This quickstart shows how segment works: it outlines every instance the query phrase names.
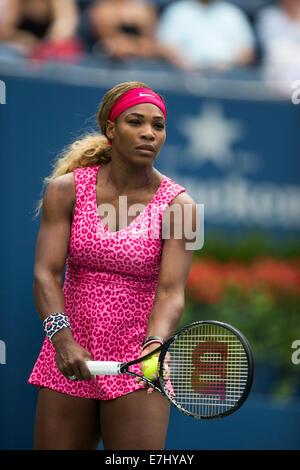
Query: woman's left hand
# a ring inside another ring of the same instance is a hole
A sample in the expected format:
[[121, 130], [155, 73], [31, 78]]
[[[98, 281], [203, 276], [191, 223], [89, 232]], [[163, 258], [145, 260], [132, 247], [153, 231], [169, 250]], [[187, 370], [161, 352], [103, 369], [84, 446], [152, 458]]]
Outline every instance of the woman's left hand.
[[[141, 357], [145, 356], [154, 351], [158, 348], [160, 344], [158, 343], [152, 343], [148, 345], [150, 346], [145, 346], [143, 349], [141, 353]], [[142, 379], [138, 377], [136, 379], [137, 384], [138, 383], [144, 386], [145, 389], [147, 389], [147, 394], [150, 394], [154, 392], [155, 390], [149, 383]]]

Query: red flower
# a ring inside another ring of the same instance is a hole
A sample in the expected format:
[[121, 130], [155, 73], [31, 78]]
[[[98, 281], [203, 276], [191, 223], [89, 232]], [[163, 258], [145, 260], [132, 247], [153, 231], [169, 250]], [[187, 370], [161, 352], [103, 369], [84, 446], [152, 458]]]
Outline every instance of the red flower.
[[193, 264], [187, 283], [187, 289], [196, 300], [210, 304], [215, 303], [221, 300], [224, 292], [224, 281], [220, 275], [218, 263], [214, 261], [207, 261], [203, 262], [201, 261]]
[[300, 295], [300, 269], [290, 263], [269, 258], [265, 258], [256, 261], [253, 266], [253, 275], [257, 281], [257, 285], [265, 288], [277, 297], [281, 293], [296, 295]]
[[282, 261], [268, 257], [256, 259], [250, 264], [240, 262], [232, 260], [228, 262], [223, 263], [213, 260], [204, 259], [195, 261], [192, 266], [187, 282], [187, 293], [195, 300], [203, 303], [210, 304], [220, 302], [229, 288], [233, 286], [237, 288], [241, 293], [250, 293], [254, 290], [259, 290], [271, 295], [272, 298], [277, 299], [282, 295], [287, 295], [300, 296], [300, 260], [296, 259], [287, 261]]

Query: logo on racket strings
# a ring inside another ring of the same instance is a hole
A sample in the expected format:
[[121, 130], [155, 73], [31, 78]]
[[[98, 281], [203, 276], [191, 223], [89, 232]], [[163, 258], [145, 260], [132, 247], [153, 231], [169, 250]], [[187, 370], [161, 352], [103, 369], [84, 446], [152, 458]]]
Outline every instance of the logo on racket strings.
[[219, 396], [221, 400], [225, 400], [226, 396], [226, 372], [227, 350], [227, 346], [226, 344], [214, 341], [206, 341], [194, 347], [192, 358], [194, 368], [192, 376], [192, 386], [193, 390], [202, 395], [208, 395]]

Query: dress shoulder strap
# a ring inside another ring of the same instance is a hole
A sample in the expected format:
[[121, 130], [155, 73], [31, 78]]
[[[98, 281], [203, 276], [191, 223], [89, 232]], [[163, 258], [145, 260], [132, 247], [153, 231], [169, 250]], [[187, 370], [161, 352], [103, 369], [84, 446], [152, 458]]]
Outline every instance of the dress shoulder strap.
[[76, 190], [76, 205], [79, 209], [84, 210], [87, 212], [94, 209], [94, 204], [96, 200], [96, 184], [97, 172], [100, 165], [93, 165], [95, 166], [82, 167], [74, 169], [73, 172], [75, 180]]
[[155, 201], [157, 206], [159, 206], [160, 212], [162, 212], [167, 208], [174, 198], [180, 194], [181, 193], [186, 191], [186, 188], [176, 182], [167, 176], [165, 176], [164, 179], [164, 183], [161, 191], [157, 194], [156, 201]]

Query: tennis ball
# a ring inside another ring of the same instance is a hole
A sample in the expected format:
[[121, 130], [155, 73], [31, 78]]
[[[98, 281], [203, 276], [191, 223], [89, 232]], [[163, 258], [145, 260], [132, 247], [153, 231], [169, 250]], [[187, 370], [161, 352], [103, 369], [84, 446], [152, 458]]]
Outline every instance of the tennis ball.
[[158, 377], [158, 360], [159, 354], [156, 354], [150, 357], [142, 363], [142, 374], [148, 379], [152, 380], [156, 380]]

